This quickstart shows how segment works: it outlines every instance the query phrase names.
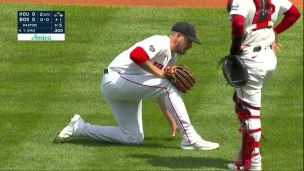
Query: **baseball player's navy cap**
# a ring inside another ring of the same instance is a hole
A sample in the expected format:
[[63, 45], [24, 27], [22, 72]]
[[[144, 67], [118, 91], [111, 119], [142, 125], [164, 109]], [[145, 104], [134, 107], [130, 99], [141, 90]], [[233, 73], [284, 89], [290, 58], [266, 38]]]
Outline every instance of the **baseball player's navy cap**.
[[172, 31], [179, 32], [181, 33], [191, 40], [196, 43], [201, 44], [200, 39], [199, 41], [196, 37], [196, 28], [188, 22], [179, 22], [175, 23], [171, 30]]

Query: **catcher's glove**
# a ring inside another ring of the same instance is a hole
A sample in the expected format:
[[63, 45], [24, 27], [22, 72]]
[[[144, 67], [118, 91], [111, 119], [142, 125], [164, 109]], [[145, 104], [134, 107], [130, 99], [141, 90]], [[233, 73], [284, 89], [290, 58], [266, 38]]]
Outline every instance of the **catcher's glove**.
[[181, 92], [186, 93], [193, 87], [196, 82], [195, 78], [191, 71], [185, 66], [181, 64], [176, 66], [171, 66], [164, 69], [165, 76], [175, 87], [181, 91]]
[[239, 88], [239, 87], [243, 87], [248, 81], [248, 71], [242, 60], [237, 56], [235, 55], [229, 55], [221, 59], [220, 63], [222, 66], [223, 75], [227, 81], [231, 86]]

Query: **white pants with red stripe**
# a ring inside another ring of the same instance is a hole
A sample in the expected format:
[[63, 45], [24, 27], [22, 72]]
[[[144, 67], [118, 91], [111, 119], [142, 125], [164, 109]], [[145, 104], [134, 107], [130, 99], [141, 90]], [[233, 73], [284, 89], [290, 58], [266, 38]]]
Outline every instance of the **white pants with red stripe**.
[[[108, 74], [104, 74], [101, 86], [101, 90], [102, 94], [108, 103], [112, 110], [113, 114], [118, 126], [104, 126], [92, 125], [88, 123], [85, 123], [85, 127], [77, 136], [87, 136], [98, 140], [126, 144], [139, 144], [143, 142], [144, 138], [144, 134], [142, 120], [142, 99], [149, 98], [164, 98], [166, 106], [177, 124], [182, 140], [182, 144], [186, 145], [194, 143], [200, 140], [201, 138], [197, 133], [191, 124], [186, 108], [178, 90], [166, 79], [159, 78], [152, 75], [122, 75], [118, 73], [110, 71]], [[152, 120], [150, 124], [159, 125]]]
[[[276, 67], [277, 61], [276, 57], [273, 51], [270, 47], [271, 46], [261, 47], [261, 51], [257, 52], [253, 52], [253, 47], [250, 47], [243, 49], [243, 54], [240, 56], [246, 66], [248, 70], [249, 76], [249, 81], [244, 87], [240, 88], [236, 88], [237, 95], [239, 99], [250, 105], [244, 107], [249, 110], [252, 116], [260, 116], [261, 98], [261, 94], [262, 90], [269, 79], [272, 75]], [[257, 130], [261, 128], [261, 123], [260, 119], [246, 119], [245, 122], [248, 127], [249, 131], [253, 130]], [[259, 142], [261, 137], [261, 130], [253, 133], [248, 134], [255, 139], [255, 141]], [[261, 164], [261, 156], [260, 154], [255, 157], [253, 157], [251, 161], [255, 164]], [[259, 153], [259, 148], [254, 148], [253, 154]]]

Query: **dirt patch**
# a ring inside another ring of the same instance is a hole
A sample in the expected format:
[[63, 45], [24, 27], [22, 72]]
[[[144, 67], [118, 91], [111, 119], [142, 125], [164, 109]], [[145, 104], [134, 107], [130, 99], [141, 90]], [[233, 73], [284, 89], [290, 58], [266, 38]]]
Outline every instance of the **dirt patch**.
[[[166, 7], [174, 7], [178, 6], [191, 7], [225, 7], [227, 1], [225, 0], [1, 0], [1, 2], [18, 3], [25, 3], [46, 4], [62, 4], [83, 5], [91, 5], [110, 6], [145, 6]], [[301, 0], [291, 0], [296, 6], [303, 7], [303, 1]]]

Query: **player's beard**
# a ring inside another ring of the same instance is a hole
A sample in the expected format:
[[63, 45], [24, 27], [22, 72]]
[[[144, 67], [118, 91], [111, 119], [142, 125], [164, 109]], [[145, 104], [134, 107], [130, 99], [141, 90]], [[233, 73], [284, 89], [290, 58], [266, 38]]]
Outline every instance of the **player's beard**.
[[180, 42], [178, 42], [177, 45], [177, 52], [176, 53], [180, 55], [184, 55], [185, 54], [187, 50], [184, 48], [182, 48], [182, 46]]

